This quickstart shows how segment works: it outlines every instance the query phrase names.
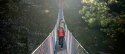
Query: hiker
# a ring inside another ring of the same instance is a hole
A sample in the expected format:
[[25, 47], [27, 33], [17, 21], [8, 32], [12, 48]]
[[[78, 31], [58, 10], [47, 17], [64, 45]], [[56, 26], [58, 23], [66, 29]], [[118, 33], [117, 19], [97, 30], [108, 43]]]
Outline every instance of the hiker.
[[59, 46], [60, 44], [62, 49], [63, 47], [63, 41], [65, 34], [64, 29], [63, 28], [59, 26], [58, 31], [59, 42]]
[[63, 28], [65, 28], [65, 25], [63, 24], [65, 24], [63, 19], [61, 19], [59, 23], [59, 26]]

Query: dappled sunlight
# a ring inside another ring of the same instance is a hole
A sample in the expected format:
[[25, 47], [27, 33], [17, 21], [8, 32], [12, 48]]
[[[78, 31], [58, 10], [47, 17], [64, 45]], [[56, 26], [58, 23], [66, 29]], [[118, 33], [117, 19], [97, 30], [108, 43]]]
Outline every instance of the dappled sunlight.
[[80, 2], [85, 3], [93, 3], [95, 1], [93, 0], [83, 0]]
[[114, 3], [118, 3], [118, 1], [116, 0], [108, 0], [108, 2], [109, 4]]

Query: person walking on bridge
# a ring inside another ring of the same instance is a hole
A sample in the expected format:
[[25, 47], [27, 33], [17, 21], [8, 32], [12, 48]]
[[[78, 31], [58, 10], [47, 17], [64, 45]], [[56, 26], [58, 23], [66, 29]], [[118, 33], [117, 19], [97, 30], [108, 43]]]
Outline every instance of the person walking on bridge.
[[60, 44], [62, 49], [63, 47], [63, 41], [65, 34], [64, 29], [63, 28], [59, 26], [58, 31], [59, 42], [59, 46]]

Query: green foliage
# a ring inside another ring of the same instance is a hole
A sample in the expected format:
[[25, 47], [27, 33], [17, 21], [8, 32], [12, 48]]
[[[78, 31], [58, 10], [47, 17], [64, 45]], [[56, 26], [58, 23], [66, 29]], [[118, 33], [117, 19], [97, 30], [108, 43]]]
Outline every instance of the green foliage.
[[107, 27], [107, 26], [110, 22], [112, 20], [108, 19], [100, 19], [100, 25], [103, 27]]
[[125, 25], [124, 27], [125, 23], [124, 24], [125, 20], [125, 9], [124, 11], [125, 7], [125, 2], [122, 0], [109, 0], [105, 1], [101, 0], [96, 0], [92, 2], [89, 2], [93, 0], [91, 0], [85, 1], [87, 0], [82, 0], [83, 6], [83, 8], [78, 12], [81, 14], [84, 21], [87, 22], [88, 25], [92, 27], [96, 27], [96, 25], [97, 25], [101, 26], [99, 27], [100, 31], [102, 31], [104, 34], [105, 39], [104, 37], [103, 40], [100, 42], [104, 43], [104, 45], [108, 44], [107, 45], [113, 44], [118, 41], [120, 41], [119, 38], [122, 38], [120, 37], [125, 36]]
[[117, 3], [119, 1], [115, 0], [108, 0], [109, 5], [110, 4], [113, 3]]
[[88, 2], [90, 1], [85, 2], [85, 0], [83, 0], [84, 2], [83, 1], [83, 6], [82, 10], [79, 11], [79, 13], [83, 15], [82, 18], [86, 21], [84, 22], [88, 22], [89, 25], [93, 25], [93, 26], [99, 23], [94, 21], [100, 21], [101, 25], [103, 25], [103, 27], [105, 23], [105, 26], [109, 23], [107, 21], [109, 20], [101, 20], [107, 17], [105, 16], [107, 13], [108, 8], [107, 7], [106, 5], [108, 4], [104, 2], [100, 2], [97, 0], [90, 3]]

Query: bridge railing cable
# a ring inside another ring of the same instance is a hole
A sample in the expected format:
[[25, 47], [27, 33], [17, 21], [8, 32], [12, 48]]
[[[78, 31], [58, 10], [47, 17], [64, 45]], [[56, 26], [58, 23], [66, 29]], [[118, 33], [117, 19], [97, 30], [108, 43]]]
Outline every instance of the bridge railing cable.
[[[67, 50], [67, 54], [89, 54], [85, 49], [75, 38], [72, 34], [67, 27], [66, 22], [64, 26], [66, 27], [64, 27], [65, 31], [65, 35], [66, 33], [65, 38], [65, 39]], [[64, 18], [63, 19], [65, 22]]]
[[53, 54], [53, 49], [50, 48], [53, 48], [52, 41], [51, 42], [52, 38], [51, 34], [42, 42], [43, 43], [39, 45], [32, 53], [33, 54]]
[[[58, 39], [57, 36], [57, 31], [59, 24], [59, 22], [62, 16], [62, 13], [58, 13], [58, 16], [57, 21], [54, 28], [50, 34], [42, 43], [43, 44], [41, 44], [31, 53], [34, 54], [54, 54], [56, 52], [56, 48], [57, 40]], [[60, 9], [59, 11], [61, 11]], [[50, 43], [51, 43], [51, 44], [50, 45]]]
[[72, 34], [68, 29], [69, 28], [65, 27], [66, 31], [65, 42], [66, 42], [67, 50], [67, 54], [89, 54], [85, 49], [75, 38]]

